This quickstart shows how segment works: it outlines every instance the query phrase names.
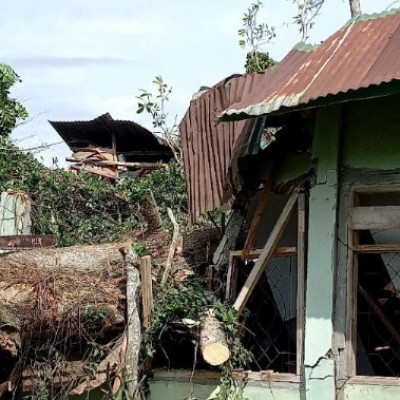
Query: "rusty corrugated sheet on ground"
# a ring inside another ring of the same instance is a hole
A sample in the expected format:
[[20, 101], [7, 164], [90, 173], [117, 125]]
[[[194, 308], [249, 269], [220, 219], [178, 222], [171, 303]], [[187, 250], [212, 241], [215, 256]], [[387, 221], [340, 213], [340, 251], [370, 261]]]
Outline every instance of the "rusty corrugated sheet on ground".
[[231, 162], [232, 152], [236, 139], [251, 126], [251, 122], [236, 122], [222, 123], [217, 121], [218, 115], [230, 105], [229, 84], [233, 76], [222, 81], [191, 102], [190, 106], [179, 127], [182, 140], [185, 172], [188, 190], [188, 195], [190, 219], [193, 224], [199, 215], [216, 208], [228, 201], [232, 195], [232, 190], [228, 173]]
[[351, 21], [319, 46], [314, 48], [304, 46], [295, 48], [276, 66], [261, 73], [251, 74], [232, 80], [232, 92], [238, 96], [231, 101], [231, 105], [221, 114], [224, 119], [237, 119], [268, 114], [280, 110], [308, 104], [314, 100], [324, 98], [329, 95], [335, 95], [376, 85], [400, 79], [400, 11], [386, 13], [379, 16], [364, 17]]

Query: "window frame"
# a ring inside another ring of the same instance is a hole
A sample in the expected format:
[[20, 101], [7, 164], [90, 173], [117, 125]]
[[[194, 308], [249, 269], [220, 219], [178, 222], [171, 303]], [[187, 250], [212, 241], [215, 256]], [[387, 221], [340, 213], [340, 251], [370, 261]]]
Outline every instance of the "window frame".
[[[395, 377], [374, 375], [357, 375], [356, 361], [357, 353], [357, 320], [358, 304], [357, 300], [358, 294], [358, 254], [394, 252], [400, 252], [400, 244], [382, 245], [362, 245], [358, 244], [358, 231], [375, 227], [382, 229], [400, 228], [400, 222], [390, 222], [387, 217], [385, 222], [374, 221], [369, 211], [363, 213], [362, 208], [367, 209], [374, 206], [359, 206], [359, 194], [398, 193], [400, 196], [400, 184], [384, 184], [380, 185], [376, 184], [353, 186], [350, 191], [349, 200], [346, 211], [347, 215], [347, 300], [346, 327], [346, 347], [347, 351], [346, 364], [346, 376], [350, 378], [352, 383], [359, 382], [371, 382], [399, 381], [399, 377]], [[382, 210], [388, 207], [392, 207], [392, 211], [400, 214], [400, 206], [375, 206]]]

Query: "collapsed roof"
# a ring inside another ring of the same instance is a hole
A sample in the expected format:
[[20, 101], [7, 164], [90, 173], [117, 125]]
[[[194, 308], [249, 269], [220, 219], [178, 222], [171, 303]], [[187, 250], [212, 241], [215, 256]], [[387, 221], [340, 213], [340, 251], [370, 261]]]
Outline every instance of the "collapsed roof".
[[49, 121], [53, 127], [74, 153], [83, 148], [98, 148], [114, 152], [114, 145], [117, 156], [121, 154], [125, 156], [125, 161], [132, 162], [148, 162], [169, 161], [173, 156], [171, 149], [163, 140], [135, 122], [126, 120], [114, 120], [108, 112], [90, 121], [70, 121], [66, 122], [58, 121]]

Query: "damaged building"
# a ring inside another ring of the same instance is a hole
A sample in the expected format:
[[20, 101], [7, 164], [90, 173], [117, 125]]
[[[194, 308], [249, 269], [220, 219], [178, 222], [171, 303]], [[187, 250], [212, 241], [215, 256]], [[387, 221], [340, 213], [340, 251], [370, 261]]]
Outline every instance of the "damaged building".
[[115, 181], [120, 176], [128, 175], [136, 176], [141, 174], [145, 171], [160, 168], [160, 164], [170, 161], [173, 156], [173, 152], [166, 142], [135, 122], [124, 120], [115, 120], [107, 113], [89, 121], [49, 121], [53, 127], [68, 146], [73, 153], [72, 157], [67, 157], [66, 161], [74, 163], [69, 168], [76, 171], [82, 170], [99, 175]]
[[[260, 73], [229, 77], [193, 100], [180, 126], [188, 191], [191, 222], [195, 222], [199, 215], [216, 208], [232, 208], [225, 235], [214, 257], [215, 271], [225, 277], [226, 297], [231, 299], [239, 315], [248, 310], [243, 322], [246, 328], [241, 340], [254, 355], [251, 371], [237, 371], [236, 376], [247, 381], [243, 397], [251, 399], [398, 399], [400, 391], [400, 161], [399, 157], [400, 141], [400, 12], [389, 12], [381, 15], [365, 16], [351, 20], [319, 46], [298, 45], [277, 65]], [[191, 382], [185, 371], [155, 372], [151, 386], [152, 400], [184, 398], [190, 394], [206, 399], [215, 389], [211, 374], [195, 374]]]

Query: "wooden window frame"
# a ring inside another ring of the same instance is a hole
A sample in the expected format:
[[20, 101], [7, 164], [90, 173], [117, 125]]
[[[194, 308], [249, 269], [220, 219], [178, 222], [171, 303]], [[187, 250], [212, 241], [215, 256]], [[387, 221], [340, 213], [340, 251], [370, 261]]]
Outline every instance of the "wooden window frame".
[[[304, 349], [304, 334], [305, 312], [305, 285], [306, 245], [307, 223], [306, 216], [307, 212], [306, 201], [306, 195], [299, 192], [297, 202], [297, 247], [279, 247], [275, 249], [271, 258], [297, 256], [297, 287], [296, 310], [296, 374], [271, 371], [252, 372], [253, 375], [263, 377], [258, 380], [268, 380], [273, 377], [280, 380], [291, 380], [295, 377], [300, 377], [303, 369]], [[226, 294], [226, 299], [234, 299], [237, 295], [234, 283], [237, 283], [239, 263], [242, 257], [243, 250], [235, 250], [230, 252], [229, 259], [229, 265], [227, 277]], [[246, 259], [254, 259], [260, 256], [264, 249], [254, 249], [249, 251]]]
[[[357, 302], [358, 292], [358, 254], [373, 253], [378, 254], [389, 252], [400, 252], [400, 244], [378, 245], [360, 245], [358, 242], [358, 231], [365, 229], [389, 229], [400, 228], [400, 206], [359, 206], [358, 196], [364, 194], [397, 193], [400, 195], [400, 184], [389, 185], [364, 185], [356, 186], [351, 190], [347, 221], [347, 244], [349, 251], [347, 259], [347, 311], [346, 317], [347, 333], [346, 338], [347, 355], [346, 359], [348, 377], [351, 378], [351, 383], [372, 383], [376, 381], [382, 382], [399, 381], [398, 377], [365, 376], [361, 375], [357, 375], [356, 365], [357, 345], [357, 316], [358, 306]], [[376, 218], [378, 212], [382, 213], [382, 217]], [[397, 214], [398, 220], [392, 217]]]

